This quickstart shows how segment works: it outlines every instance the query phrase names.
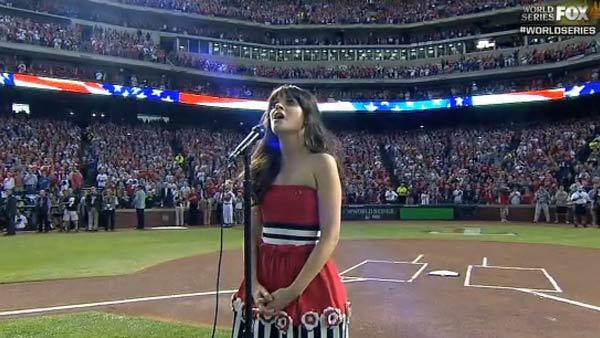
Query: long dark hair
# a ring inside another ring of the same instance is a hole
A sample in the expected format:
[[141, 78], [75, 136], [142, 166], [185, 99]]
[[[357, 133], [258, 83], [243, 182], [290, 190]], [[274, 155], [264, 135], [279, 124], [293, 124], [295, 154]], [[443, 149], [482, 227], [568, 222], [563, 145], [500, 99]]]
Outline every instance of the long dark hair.
[[278, 138], [271, 129], [270, 114], [275, 105], [275, 100], [279, 98], [290, 98], [295, 100], [302, 109], [304, 116], [304, 144], [311, 153], [326, 153], [332, 155], [336, 159], [339, 177], [343, 181], [343, 167], [339, 153], [339, 143], [337, 139], [324, 125], [321, 119], [316, 99], [311, 93], [296, 86], [290, 85], [283, 85], [273, 91], [268, 101], [268, 107], [261, 117], [261, 123], [265, 129], [265, 136], [257, 145], [252, 155], [251, 166], [251, 175], [253, 182], [253, 189], [252, 193], [254, 202], [260, 204], [263, 199], [264, 195], [279, 173], [281, 166], [281, 152]]

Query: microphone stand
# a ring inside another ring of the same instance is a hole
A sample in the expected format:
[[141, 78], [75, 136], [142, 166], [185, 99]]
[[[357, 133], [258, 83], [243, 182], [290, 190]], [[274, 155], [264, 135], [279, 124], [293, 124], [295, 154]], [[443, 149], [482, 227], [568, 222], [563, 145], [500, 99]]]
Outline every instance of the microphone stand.
[[245, 287], [246, 293], [245, 306], [244, 310], [246, 319], [244, 323], [243, 336], [245, 338], [252, 338], [253, 336], [252, 320], [253, 316], [252, 308], [253, 304], [252, 289], [252, 245], [251, 236], [252, 232], [251, 225], [251, 193], [252, 185], [250, 169], [250, 155], [247, 147], [243, 152], [244, 166], [244, 248], [244, 265]]
[[243, 338], [253, 338], [253, 313], [252, 309], [253, 305], [252, 286], [252, 243], [251, 236], [252, 232], [251, 225], [251, 197], [252, 185], [250, 167], [250, 153], [251, 145], [264, 136], [264, 128], [260, 125], [253, 127], [251, 132], [232, 152], [228, 157], [229, 162], [235, 159], [238, 155], [243, 154], [244, 170], [244, 262], [244, 276], [246, 295], [244, 313], [245, 320], [243, 330]]

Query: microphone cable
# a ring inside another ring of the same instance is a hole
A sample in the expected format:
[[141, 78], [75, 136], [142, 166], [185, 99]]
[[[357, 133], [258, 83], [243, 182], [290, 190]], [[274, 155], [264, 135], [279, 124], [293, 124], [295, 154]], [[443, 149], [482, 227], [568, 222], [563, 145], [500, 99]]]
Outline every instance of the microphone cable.
[[[215, 338], [219, 307], [220, 285], [220, 281], [222, 264], [223, 246], [223, 239], [224, 235], [223, 224], [220, 224], [220, 241], [218, 262], [217, 269], [216, 285], [215, 300], [215, 309], [212, 330], [211, 338]], [[232, 164], [228, 163], [226, 167], [228, 170], [228, 174], [231, 178], [231, 168]], [[227, 179], [225, 179], [223, 186], [223, 191], [220, 195], [221, 202], [222, 204], [223, 194], [224, 190]], [[218, 219], [223, 216], [218, 214]], [[223, 210], [221, 210], [221, 214], [223, 213]]]
[[215, 309], [213, 323], [211, 338], [215, 338], [216, 328], [217, 323], [218, 319], [219, 304], [220, 288], [220, 279], [222, 263], [223, 245], [223, 227], [221, 224], [220, 229], [220, 244], [218, 262], [217, 268], [217, 272], [215, 300]]

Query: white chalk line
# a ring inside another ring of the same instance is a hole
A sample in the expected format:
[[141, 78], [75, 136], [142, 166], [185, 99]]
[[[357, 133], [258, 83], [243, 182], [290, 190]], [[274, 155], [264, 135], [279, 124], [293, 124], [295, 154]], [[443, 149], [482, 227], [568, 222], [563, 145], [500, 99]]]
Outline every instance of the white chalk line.
[[[53, 312], [59, 311], [90, 308], [104, 306], [119, 305], [133, 303], [152, 301], [168, 300], [204, 296], [215, 295], [217, 291], [169, 295], [146, 297], [133, 298], [100, 302], [86, 303], [66, 305], [15, 310], [6, 311], [0, 312], [0, 317], [3, 317]], [[345, 283], [361, 282], [369, 280], [368, 278], [343, 276], [342, 282]], [[218, 293], [220, 294], [225, 295], [234, 293], [238, 290], [223, 290]]]
[[412, 276], [411, 277], [408, 281], [409, 282], [413, 282], [425, 269], [428, 265], [428, 263], [421, 263], [424, 265]]
[[341, 272], [340, 273], [341, 277], [342, 276], [350, 271], [355, 269], [367, 263], [368, 261], [369, 260], [365, 260], [361, 262], [353, 266], [352, 266]]
[[[48, 307], [17, 310], [15, 310], [0, 312], [0, 317], [19, 315], [31, 314], [45, 312], [51, 312], [65, 310], [88, 308], [102, 306], [118, 305], [132, 303], [163, 300], [185, 298], [202, 296], [215, 295], [217, 291], [209, 291], [207, 292], [191, 293], [148, 297], [132, 298], [120, 300], [107, 301], [99, 302], [68, 305]], [[221, 294], [232, 294], [238, 290], [223, 290], [218, 293]]]
[[412, 282], [408, 280], [392, 279], [381, 278], [369, 277], [350, 277], [353, 278], [351, 281], [357, 281], [364, 282], [368, 281], [377, 282], [382, 282], [401, 283], [408, 283]]
[[389, 264], [424, 264], [422, 263], [414, 263], [411, 261], [396, 261], [378, 260], [367, 260], [368, 263], [372, 263]]
[[577, 306], [600, 312], [600, 306], [597, 306], [565, 298], [556, 296], [554, 295], [550, 295], [540, 292], [528, 289], [516, 289], [519, 291], [537, 296], [569, 304], [576, 306]]
[[378, 263], [399, 264], [425, 264], [423, 263], [418, 263], [418, 261], [425, 255], [421, 254], [419, 256], [412, 261], [399, 261], [381, 260], [367, 259], [348, 268], [339, 273], [341, 277], [342, 275], [342, 277], [347, 273], [365, 264], [370, 263]]
[[559, 292], [553, 289], [539, 289], [523, 288], [513, 287], [503, 286], [483, 285], [470, 284], [468, 287], [481, 288], [493, 289], [506, 290], [512, 290], [517, 291], [526, 290], [538, 292], [556, 293]]
[[[558, 293], [562, 293], [562, 289], [559, 287], [557, 282], [550, 275], [544, 268], [534, 268], [512, 267], [499, 266], [481, 265], [469, 265], [466, 274], [464, 286], [469, 287], [485, 288], [507, 290], [528, 290], [541, 292]], [[472, 269], [475, 267], [490, 269], [503, 269], [507, 270], [528, 271], [539, 271], [543, 273], [552, 285], [554, 289], [523, 288], [506, 286], [486, 285], [471, 284], [470, 280], [472, 273]]]
[[555, 288], [556, 292], [562, 293], [563, 292], [554, 278], [543, 268], [542, 271], [547, 278], [553, 286]]
[[[600, 306], [593, 305], [554, 295], [547, 293], [562, 293], [563, 291], [560, 287], [555, 279], [549, 274], [545, 268], [529, 268], [507, 267], [503, 267], [487, 266], [487, 260], [485, 256], [482, 266], [472, 265], [468, 266], [465, 279], [464, 286], [469, 287], [510, 290], [517, 291], [564, 303], [592, 310], [600, 312]], [[474, 267], [497, 268], [519, 270], [537, 270], [542, 272], [550, 282], [554, 288], [553, 290], [549, 290], [525, 288], [479, 285], [474, 285], [470, 284], [471, 273], [473, 268]]]
[[347, 283], [360, 282], [365, 281], [365, 278], [359, 277], [343, 277], [342, 279], [342, 283]]
[[500, 269], [515, 270], [534, 271], [541, 271], [544, 269], [535, 267], [533, 268], [526, 267], [528, 268], [522, 267], [509, 267], [505, 266], [479, 265], [471, 265], [474, 267], [478, 267], [490, 269]]
[[[204, 296], [215, 295], [216, 291], [180, 294], [146, 297], [131, 298], [119, 300], [97, 302], [45, 307], [6, 311], [0, 312], [0, 317], [34, 314], [39, 313], [53, 312], [66, 310], [81, 309], [105, 306], [118, 305], [133, 303], [164, 300], [186, 298]], [[424, 264], [418, 272], [414, 275], [408, 281], [391, 279], [371, 278], [344, 276], [343, 275], [350, 271], [370, 262], [400, 263], [407, 264], [415, 264], [414, 261], [418, 261], [424, 255], [421, 255], [412, 262], [373, 261], [365, 260], [341, 272], [340, 274], [343, 283], [348, 283], [370, 281], [384, 281], [400, 283], [412, 282], [424, 269], [428, 263], [415, 263], [418, 264]], [[235, 293], [238, 290], [225, 290], [218, 292], [223, 295]]]
[[[490, 269], [504, 269], [508, 270], [529, 271], [541, 271], [551, 284], [552, 284], [553, 290], [545, 289], [525, 288], [511, 288], [513, 289], [521, 289], [537, 291], [542, 292], [553, 292], [562, 293], [562, 290], [555, 279], [549, 274], [545, 268], [518, 267], [496, 266], [488, 265], [488, 257], [483, 257], [482, 261], [482, 265], [472, 265], [470, 269], [472, 270], [472, 267], [478, 267]], [[484, 287], [496, 288], [507, 289], [512, 289], [509, 287], [494, 286], [472, 285], [470, 284], [470, 280], [465, 279], [465, 286]], [[470, 279], [470, 272], [468, 276]]]
[[466, 274], [465, 275], [465, 279], [464, 286], [466, 287], [470, 286], [471, 271], [472, 271], [473, 266], [471, 265], [470, 264], [467, 268]]

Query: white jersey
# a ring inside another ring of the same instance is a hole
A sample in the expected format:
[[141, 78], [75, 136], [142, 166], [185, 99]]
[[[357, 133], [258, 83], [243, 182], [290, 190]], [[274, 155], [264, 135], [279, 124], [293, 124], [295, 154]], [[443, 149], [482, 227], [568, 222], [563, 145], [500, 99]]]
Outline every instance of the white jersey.
[[96, 179], [97, 183], [97, 186], [100, 188], [104, 188], [106, 185], [107, 179], [108, 181], [108, 176], [105, 174], [98, 174]]
[[232, 193], [234, 192], [228, 191], [230, 192], [225, 192], [222, 196], [222, 200], [223, 204], [226, 204], [231, 205], [235, 200], [235, 195]]
[[587, 192], [583, 191], [575, 191], [577, 192], [573, 193], [570, 199], [574, 204], [579, 205], [584, 205], [591, 201], [591, 200]]

